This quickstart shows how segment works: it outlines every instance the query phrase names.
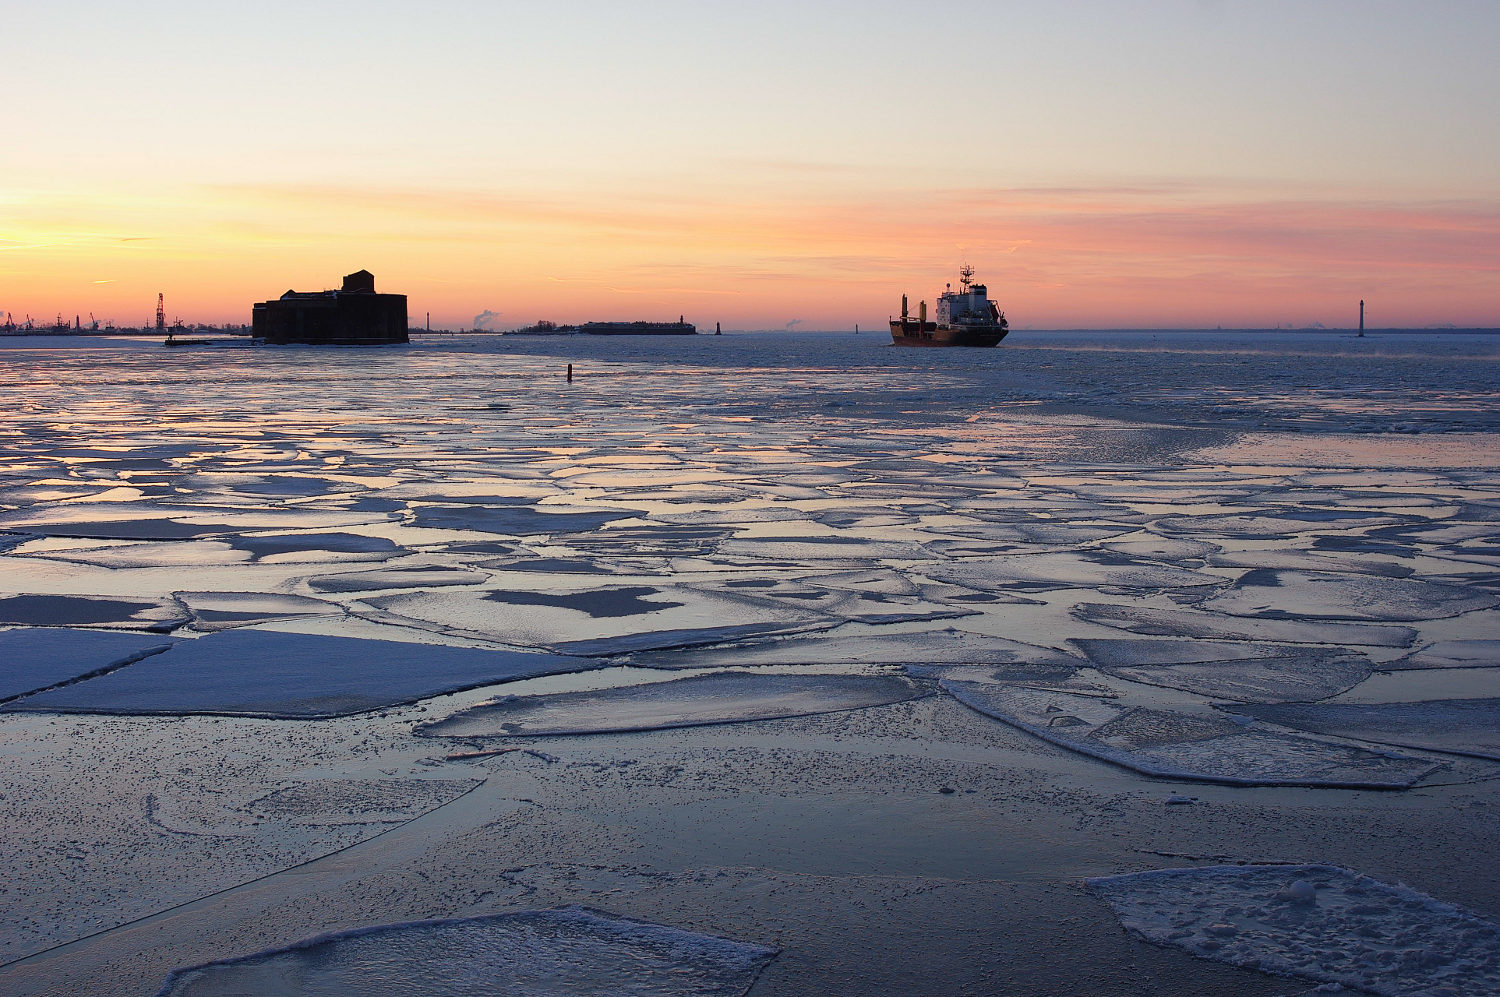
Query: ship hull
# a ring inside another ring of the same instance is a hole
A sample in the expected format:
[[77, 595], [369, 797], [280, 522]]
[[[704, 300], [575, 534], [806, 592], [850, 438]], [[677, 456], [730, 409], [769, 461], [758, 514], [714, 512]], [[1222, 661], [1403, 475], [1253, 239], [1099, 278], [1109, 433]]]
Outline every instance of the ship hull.
[[890, 323], [893, 344], [900, 346], [943, 347], [994, 347], [1007, 335], [1008, 329], [1003, 326], [941, 326], [933, 322], [924, 322], [914, 319], [894, 319]]

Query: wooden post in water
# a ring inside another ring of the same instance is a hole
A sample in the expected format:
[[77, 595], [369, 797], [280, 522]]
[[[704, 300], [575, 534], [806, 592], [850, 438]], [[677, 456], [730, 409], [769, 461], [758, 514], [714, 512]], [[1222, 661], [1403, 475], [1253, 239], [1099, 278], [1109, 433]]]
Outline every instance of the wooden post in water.
[[571, 363], [568, 363], [566, 373], [566, 383], [572, 383], [573, 379], [573, 368]]

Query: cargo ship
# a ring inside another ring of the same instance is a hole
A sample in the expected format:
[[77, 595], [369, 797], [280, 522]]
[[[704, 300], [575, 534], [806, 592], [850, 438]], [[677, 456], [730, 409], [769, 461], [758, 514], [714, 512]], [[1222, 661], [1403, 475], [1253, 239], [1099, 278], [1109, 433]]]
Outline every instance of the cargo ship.
[[965, 265], [961, 271], [961, 291], [954, 292], [950, 283], [938, 299], [935, 321], [928, 321], [926, 301], [920, 302], [918, 317], [910, 317], [907, 295], [902, 296], [901, 317], [890, 321], [893, 344], [905, 346], [957, 346], [994, 347], [1008, 334], [1008, 322], [994, 302], [988, 299], [986, 285], [973, 282], [974, 269]]

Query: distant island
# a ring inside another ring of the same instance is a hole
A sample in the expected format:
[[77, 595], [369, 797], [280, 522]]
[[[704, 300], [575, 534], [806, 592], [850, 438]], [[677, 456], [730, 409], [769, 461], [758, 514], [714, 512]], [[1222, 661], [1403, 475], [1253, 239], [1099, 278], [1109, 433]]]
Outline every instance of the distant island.
[[561, 325], [542, 319], [534, 325], [508, 331], [505, 335], [572, 335], [576, 334], [599, 335], [696, 335], [695, 324], [685, 322], [681, 316], [676, 322], [624, 321], [608, 321]]

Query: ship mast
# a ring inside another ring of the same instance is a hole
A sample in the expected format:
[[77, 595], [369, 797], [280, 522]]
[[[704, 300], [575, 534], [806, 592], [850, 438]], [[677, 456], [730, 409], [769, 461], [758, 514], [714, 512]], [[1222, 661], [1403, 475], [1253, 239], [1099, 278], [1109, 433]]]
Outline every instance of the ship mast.
[[974, 272], [973, 268], [965, 264], [961, 270], [961, 281], [966, 294], [971, 283]]

